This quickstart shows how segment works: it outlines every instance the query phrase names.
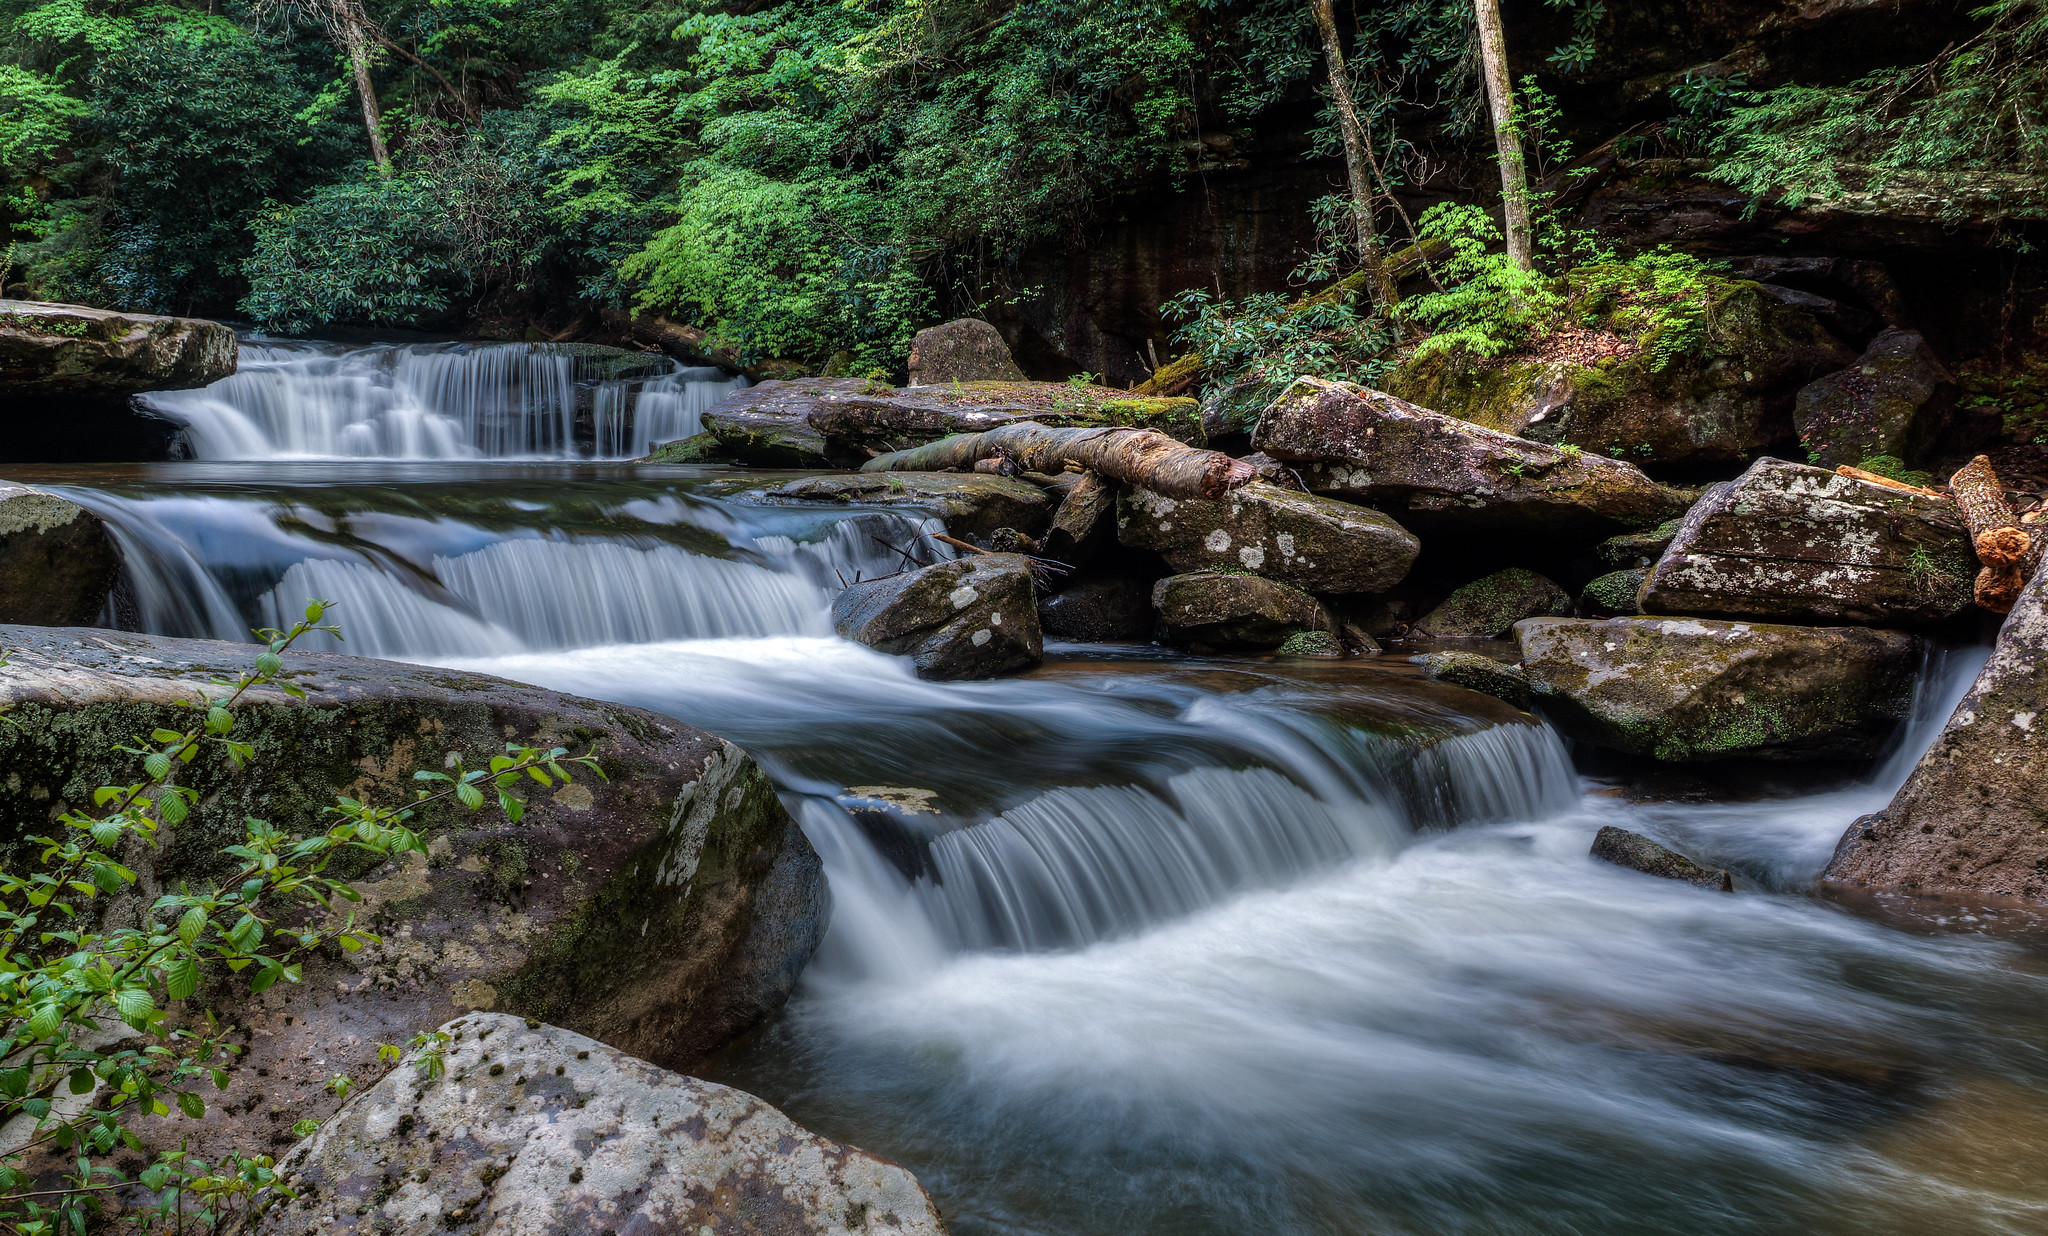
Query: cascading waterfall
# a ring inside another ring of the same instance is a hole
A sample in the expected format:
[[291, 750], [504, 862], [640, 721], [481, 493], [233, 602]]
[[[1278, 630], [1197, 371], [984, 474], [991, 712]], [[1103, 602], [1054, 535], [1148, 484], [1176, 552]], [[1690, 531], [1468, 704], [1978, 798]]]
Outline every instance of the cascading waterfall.
[[688, 369], [647, 380], [636, 387], [623, 383], [608, 383], [597, 389], [595, 402], [596, 448], [599, 458], [643, 458], [658, 444], [691, 437], [703, 431], [702, 414], [744, 383], [715, 368], [704, 367]]

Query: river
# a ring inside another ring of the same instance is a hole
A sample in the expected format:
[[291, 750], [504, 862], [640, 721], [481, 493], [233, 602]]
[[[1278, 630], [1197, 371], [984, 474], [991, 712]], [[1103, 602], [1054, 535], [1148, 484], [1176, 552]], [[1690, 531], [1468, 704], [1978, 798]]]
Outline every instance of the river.
[[[682, 369], [603, 379], [549, 349], [416, 346], [349, 349], [264, 341], [227, 384], [157, 399], [190, 427], [195, 460], [164, 465], [14, 466], [9, 476], [56, 488], [110, 521], [127, 561], [107, 622], [160, 633], [234, 638], [326, 596], [353, 652], [474, 669], [659, 710], [737, 740], [762, 762], [825, 860], [833, 905], [827, 940], [786, 1013], [705, 1071], [771, 1100], [812, 1129], [900, 1161], [918, 1174], [961, 1236], [1542, 1233], [2048, 1233], [2048, 950], [1993, 918], [1906, 924], [1852, 912], [1809, 891], [1847, 821], [1883, 805], [1982, 662], [1983, 650], [1951, 649], [1929, 661], [1915, 717], [1883, 764], [1847, 781], [1746, 794], [1740, 802], [1644, 802], [1578, 772], [1550, 727], [1486, 698], [1422, 681], [1401, 657], [1341, 663], [1177, 656], [1152, 647], [1053, 645], [1041, 670], [989, 683], [925, 684], [905, 663], [831, 637], [825, 615], [839, 581], [883, 573], [934, 522], [901, 510], [775, 505], [752, 496], [774, 473], [607, 462], [684, 433], [731, 382]], [[1738, 874], [1733, 897], [1642, 876], [1588, 858], [1592, 833], [1610, 822], [1654, 834]]]

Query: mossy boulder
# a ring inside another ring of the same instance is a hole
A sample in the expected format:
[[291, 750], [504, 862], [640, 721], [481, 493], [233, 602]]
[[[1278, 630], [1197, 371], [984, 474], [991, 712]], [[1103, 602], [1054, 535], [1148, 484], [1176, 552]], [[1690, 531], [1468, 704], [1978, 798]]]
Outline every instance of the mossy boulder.
[[1825, 470], [1768, 458], [1756, 462], [1737, 480], [1713, 487], [1690, 512], [1642, 587], [1641, 602], [1644, 613], [1705, 615], [1801, 623], [1848, 623], [1917, 627], [1940, 626], [1971, 609], [1976, 562], [1954, 502], [1846, 477]]
[[0, 390], [14, 406], [26, 410], [35, 402], [63, 399], [122, 400], [135, 393], [202, 387], [236, 372], [239, 344], [230, 328], [208, 320], [116, 312], [66, 304], [0, 299]]
[[847, 504], [918, 508], [939, 517], [953, 536], [984, 541], [998, 528], [1011, 528], [1035, 538], [1049, 526], [1056, 503], [1054, 497], [1045, 490], [1026, 481], [989, 474], [930, 472], [890, 472], [882, 473], [837, 473], [800, 479], [772, 488], [755, 491], [749, 496], [776, 503]]
[[963, 318], [920, 330], [913, 336], [907, 366], [911, 386], [985, 381], [1022, 382], [1028, 379], [1015, 362], [1008, 345], [994, 326], [980, 319]]
[[1603, 617], [1641, 614], [1640, 591], [1649, 574], [1646, 568], [1633, 568], [1606, 573], [1590, 580], [1582, 589], [1574, 611], [1578, 617]]
[[1345, 646], [1337, 636], [1327, 631], [1315, 630], [1302, 630], [1288, 636], [1276, 650], [1277, 655], [1315, 659], [1342, 659], [1348, 655]]
[[1674, 519], [1647, 530], [1615, 536], [1600, 543], [1596, 548], [1596, 555], [1600, 562], [1615, 570], [1647, 568], [1655, 564], [1671, 544], [1682, 524], [1682, 520]]
[[981, 679], [1037, 665], [1042, 659], [1042, 642], [1030, 563], [1019, 554], [977, 554], [914, 571], [852, 585], [836, 597], [831, 616], [837, 634], [889, 654], [912, 656], [918, 677], [937, 680]]
[[858, 462], [829, 447], [824, 434], [811, 425], [807, 416], [820, 397], [833, 391], [862, 391], [871, 384], [859, 379], [806, 378], [781, 381], [766, 381], [733, 392], [701, 415], [703, 427], [729, 455], [747, 464], [769, 467], [821, 468], [855, 466]]
[[737, 457], [725, 447], [714, 433], [702, 432], [690, 437], [658, 444], [642, 462], [657, 464], [718, 464], [734, 462]]
[[90, 512], [58, 496], [26, 486], [0, 483], [0, 621], [45, 626], [64, 626], [89, 623], [98, 618], [116, 581], [121, 563], [120, 552], [102, 521]]
[[1289, 491], [1264, 482], [1252, 482], [1215, 501], [1167, 498], [1145, 489], [1131, 489], [1117, 504], [1117, 533], [1122, 545], [1159, 552], [1177, 572], [1220, 569], [1245, 572], [1324, 594], [1373, 593], [1391, 588], [1404, 578], [1420, 551], [1420, 541], [1392, 518], [1376, 510], [1315, 495]]
[[1432, 680], [1462, 687], [1499, 699], [1523, 710], [1531, 708], [1531, 696], [1528, 680], [1521, 668], [1475, 652], [1459, 650], [1437, 650], [1420, 657], [1424, 676]]
[[1871, 457], [1890, 456], [1915, 466], [1927, 458], [1950, 426], [1959, 390], [1954, 379], [1918, 332], [1894, 328], [1880, 333], [1850, 367], [1814, 380], [1799, 391], [1795, 407], [1795, 428], [1813, 460], [1823, 466], [1856, 465]]
[[1518, 620], [1538, 616], [1561, 616], [1571, 613], [1571, 597], [1558, 584], [1543, 575], [1521, 568], [1509, 568], [1463, 585], [1415, 624], [1419, 632], [1432, 638], [1497, 638], [1506, 634]]
[[1726, 870], [1705, 867], [1690, 859], [1639, 834], [1613, 826], [1604, 826], [1598, 831], [1589, 852], [1594, 858], [1661, 878], [1679, 880], [1702, 888], [1726, 892], [1733, 890], [1732, 878]]
[[1272, 580], [1249, 575], [1199, 571], [1166, 577], [1154, 584], [1152, 599], [1162, 638], [1170, 643], [1199, 648], [1276, 648], [1301, 629], [1327, 629], [1331, 624], [1321, 605], [1304, 591]]
[[1914, 634], [1856, 627], [1807, 627], [1698, 620], [1623, 617], [1601, 620], [1532, 617], [1514, 626], [1533, 696], [1565, 734], [1593, 745], [1677, 763], [1747, 757], [1778, 760], [1863, 759], [1876, 755], [1908, 714], [1925, 643]]

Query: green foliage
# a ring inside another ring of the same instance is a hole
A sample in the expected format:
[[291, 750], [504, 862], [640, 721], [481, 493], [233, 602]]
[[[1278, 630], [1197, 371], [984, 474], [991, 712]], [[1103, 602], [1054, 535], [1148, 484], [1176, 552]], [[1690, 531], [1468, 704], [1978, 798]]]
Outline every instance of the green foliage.
[[1904, 460], [1892, 455], [1880, 455], [1862, 459], [1855, 466], [1862, 470], [1910, 485], [1927, 486], [1932, 483], [1932, 474], [1926, 471], [1908, 469]]
[[1572, 293], [1571, 308], [1582, 324], [1598, 327], [1642, 346], [1648, 355], [1650, 371], [1659, 373], [1674, 360], [1693, 352], [1704, 339], [1719, 284], [1714, 264], [1662, 246], [1623, 262], [1602, 263], [1572, 271], [1566, 278]]
[[[145, 1204], [139, 1219], [151, 1225], [241, 1226], [284, 1189], [268, 1156], [232, 1156], [215, 1165], [172, 1150], [132, 1177], [114, 1166], [115, 1156], [142, 1149], [137, 1122], [177, 1111], [194, 1120], [206, 1115], [205, 1087], [227, 1088], [224, 1062], [239, 1052], [214, 1021], [168, 1010], [231, 975], [257, 994], [278, 982], [301, 982], [304, 958], [320, 949], [358, 950], [376, 938], [358, 927], [347, 904], [361, 898], [348, 884], [324, 874], [334, 858], [351, 853], [384, 857], [425, 848], [407, 822], [422, 808], [451, 799], [474, 811], [491, 795], [515, 820], [524, 805], [510, 792], [522, 779], [569, 780], [568, 764], [596, 770], [594, 759], [513, 745], [483, 768], [428, 772], [411, 802], [393, 808], [342, 796], [327, 810], [334, 823], [320, 836], [290, 837], [261, 819], [247, 819], [245, 841], [222, 849], [236, 871], [220, 884], [182, 885], [151, 902], [133, 927], [103, 922], [102, 900], [135, 888], [140, 877], [123, 862], [152, 849], [187, 817], [199, 794], [178, 783], [178, 772], [209, 749], [243, 768], [256, 750], [235, 737], [238, 704], [259, 685], [304, 696], [284, 673], [280, 654], [320, 624], [328, 604], [315, 601], [290, 631], [258, 631], [267, 644], [250, 670], [190, 703], [194, 720], [183, 730], [161, 728], [116, 749], [138, 758], [138, 780], [94, 791], [91, 811], [65, 810], [58, 835], [29, 839], [42, 848], [34, 869], [0, 871], [0, 1023], [8, 1027], [0, 1064], [0, 1124], [23, 1118], [32, 1126], [25, 1142], [0, 1156], [0, 1222], [21, 1233], [86, 1233], [102, 1195], [116, 1189]], [[57, 1189], [39, 1183], [27, 1170], [31, 1156], [55, 1152], [76, 1164]]]
[[1444, 241], [1451, 255], [1439, 263], [1439, 275], [1446, 287], [1411, 299], [1402, 306], [1403, 319], [1431, 329], [1432, 333], [1415, 347], [1417, 357], [1443, 351], [1458, 351], [1479, 358], [1491, 358], [1525, 347], [1549, 326], [1565, 302], [1554, 280], [1538, 271], [1523, 271], [1493, 247], [1501, 243], [1500, 229], [1484, 209], [1470, 204], [1442, 203], [1425, 212], [1418, 223], [1424, 241]]
[[1162, 316], [1182, 323], [1173, 341], [1201, 357], [1209, 387], [1227, 393], [1231, 405], [1248, 411], [1263, 407], [1297, 377], [1305, 374], [1372, 385], [1390, 367], [1384, 356], [1397, 334], [1383, 319], [1360, 313], [1355, 295], [1332, 294], [1293, 301], [1279, 294], [1257, 294], [1233, 301], [1194, 288], [1161, 306]]

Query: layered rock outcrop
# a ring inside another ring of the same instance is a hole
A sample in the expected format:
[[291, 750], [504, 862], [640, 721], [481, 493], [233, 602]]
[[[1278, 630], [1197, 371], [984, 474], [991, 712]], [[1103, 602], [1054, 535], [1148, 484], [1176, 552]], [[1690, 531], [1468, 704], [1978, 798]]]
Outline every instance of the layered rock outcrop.
[[839, 594], [831, 610], [834, 629], [842, 636], [889, 654], [912, 656], [919, 677], [937, 680], [980, 679], [1035, 665], [1042, 659], [1042, 638], [1029, 561], [1019, 554], [978, 554], [897, 575], [855, 584]]
[[0, 299], [0, 392], [26, 411], [33, 401], [65, 400], [118, 401], [146, 391], [186, 389], [208, 385], [235, 372], [239, 343], [229, 327], [207, 320], [114, 312], [75, 305]]
[[930, 511], [944, 522], [949, 533], [959, 537], [983, 541], [998, 528], [1009, 527], [1035, 538], [1049, 526], [1055, 507], [1054, 498], [1039, 486], [1014, 478], [976, 473], [892, 472], [884, 473], [846, 473], [807, 477], [756, 493], [770, 502], [787, 502], [914, 507]]

